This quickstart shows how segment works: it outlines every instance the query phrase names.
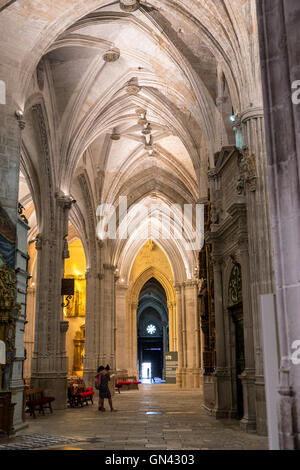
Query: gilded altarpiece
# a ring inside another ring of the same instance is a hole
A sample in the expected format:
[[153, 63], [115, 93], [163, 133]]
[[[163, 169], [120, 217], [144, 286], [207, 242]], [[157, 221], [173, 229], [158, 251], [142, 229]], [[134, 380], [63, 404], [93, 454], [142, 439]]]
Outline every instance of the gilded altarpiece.
[[85, 316], [86, 294], [86, 280], [84, 275], [66, 275], [66, 278], [71, 278], [75, 280], [74, 295], [71, 299], [68, 299], [68, 303], [64, 308], [64, 316], [69, 322], [69, 338], [67, 338], [67, 352], [70, 364], [69, 374], [81, 376], [83, 373], [83, 362], [85, 347], [85, 323], [83, 323]]
[[85, 317], [86, 289], [86, 283], [85, 276], [77, 275], [67, 275], [66, 278], [72, 278], [75, 280], [74, 295], [69, 301], [68, 305], [64, 309], [64, 313], [66, 317]]

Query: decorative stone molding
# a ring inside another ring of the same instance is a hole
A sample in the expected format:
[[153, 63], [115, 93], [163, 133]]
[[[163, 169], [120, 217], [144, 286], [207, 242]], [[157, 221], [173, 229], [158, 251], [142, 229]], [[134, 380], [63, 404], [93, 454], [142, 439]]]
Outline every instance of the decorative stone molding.
[[71, 209], [72, 205], [73, 204], [77, 202], [72, 198], [72, 197], [64, 195], [61, 195], [57, 193], [55, 194], [58, 204], [58, 205], [64, 209]]
[[43, 150], [44, 162], [46, 174], [46, 179], [47, 189], [49, 197], [50, 215], [50, 231], [54, 231], [54, 224], [55, 216], [54, 205], [52, 197], [51, 197], [54, 192], [53, 184], [52, 171], [52, 165], [48, 140], [49, 131], [48, 130], [48, 125], [46, 124], [42, 106], [39, 102], [31, 108], [31, 110], [36, 119], [38, 124], [41, 141], [41, 145]]
[[239, 159], [239, 167], [241, 175], [238, 180], [237, 189], [238, 194], [244, 194], [246, 188], [251, 192], [255, 192], [257, 188], [257, 183], [258, 175], [257, 177], [256, 158], [254, 154], [250, 155], [248, 147], [244, 147]]
[[214, 168], [210, 170], [209, 170], [207, 174], [208, 176], [208, 180], [211, 181], [215, 180], [217, 177], [217, 172], [215, 168]]
[[61, 333], [66, 333], [68, 330], [69, 326], [69, 322], [67, 321], [61, 321], [60, 324], [60, 329]]
[[239, 114], [237, 115], [236, 120], [236, 125], [239, 126], [243, 123], [244, 123], [248, 120], [252, 119], [256, 119], [263, 118], [264, 116], [264, 111], [262, 107], [250, 107]]
[[211, 210], [210, 219], [212, 224], [219, 224], [219, 215], [217, 211], [216, 205], [215, 204], [211, 204]]
[[117, 61], [120, 57], [120, 51], [118, 48], [112, 47], [106, 51], [103, 55], [103, 60], [108, 63]]
[[40, 251], [42, 248], [43, 244], [43, 240], [41, 235], [39, 234], [38, 233], [35, 239], [35, 247], [37, 251]]

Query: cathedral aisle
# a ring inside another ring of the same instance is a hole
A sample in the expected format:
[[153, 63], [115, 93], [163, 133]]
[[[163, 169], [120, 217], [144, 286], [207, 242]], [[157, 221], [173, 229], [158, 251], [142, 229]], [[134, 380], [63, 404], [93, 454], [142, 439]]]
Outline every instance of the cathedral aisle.
[[[29, 442], [32, 435], [31, 443], [38, 442], [40, 449], [44, 441], [45, 447], [58, 449], [71, 448], [93, 450], [153, 450], [191, 450], [260, 450], [268, 448], [267, 438], [242, 432], [237, 421], [217, 420], [206, 413], [201, 406], [201, 394], [198, 390], [184, 391], [179, 391], [173, 385], [161, 384], [141, 385], [139, 391], [124, 391], [114, 397], [114, 403], [117, 413], [111, 413], [106, 405], [107, 412], [103, 413], [98, 412], [97, 401], [93, 406], [55, 411], [53, 415], [40, 416], [36, 420], [28, 419], [29, 428], [25, 430], [15, 439], [10, 443]], [[24, 435], [28, 436], [24, 441]]]

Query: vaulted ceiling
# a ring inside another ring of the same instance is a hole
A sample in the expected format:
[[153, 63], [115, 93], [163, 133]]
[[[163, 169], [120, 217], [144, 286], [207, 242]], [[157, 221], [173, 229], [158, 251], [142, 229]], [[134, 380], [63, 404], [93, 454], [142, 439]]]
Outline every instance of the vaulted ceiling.
[[[86, 211], [86, 197], [94, 211], [99, 204], [104, 202], [117, 205], [119, 196], [128, 196], [129, 206], [141, 201], [150, 207], [156, 200], [162, 209], [176, 203], [194, 203], [207, 196], [207, 170], [213, 163], [213, 155], [223, 145], [234, 142], [234, 136], [228, 118], [233, 106], [237, 112], [243, 107], [260, 99], [254, 87], [257, 72], [253, 65], [257, 57], [254, 26], [255, 22], [254, 1], [250, 0], [164, 1], [137, 2], [133, 0], [115, 1], [65, 1], [44, 1], [42, 9], [39, 0], [21, 1], [5, 9], [6, 27], [9, 31], [14, 21], [23, 23], [23, 42], [17, 51], [25, 53], [15, 58], [20, 64], [15, 96], [24, 106], [26, 125], [23, 135], [23, 169], [28, 188], [22, 179], [20, 198], [24, 204], [30, 204], [29, 191], [33, 197], [37, 212], [37, 226], [42, 215], [41, 202], [43, 196], [42, 170], [40, 161], [41, 145], [33, 106], [37, 103], [41, 105], [48, 137], [53, 186], [66, 194], [70, 194], [77, 200], [77, 207], [72, 216], [72, 222], [82, 238], [88, 238]], [[134, 239], [118, 244], [112, 252], [115, 259], [127, 256], [121, 251], [141, 248]], [[148, 220], [140, 220], [137, 224], [135, 236], [144, 230], [149, 220], [158, 217], [150, 211]], [[165, 241], [165, 251], [179, 251], [183, 257], [184, 248], [174, 241], [172, 246]], [[82, 185], [82, 174], [87, 182], [88, 196]], [[194, 261], [190, 260], [189, 272], [193, 272]]]

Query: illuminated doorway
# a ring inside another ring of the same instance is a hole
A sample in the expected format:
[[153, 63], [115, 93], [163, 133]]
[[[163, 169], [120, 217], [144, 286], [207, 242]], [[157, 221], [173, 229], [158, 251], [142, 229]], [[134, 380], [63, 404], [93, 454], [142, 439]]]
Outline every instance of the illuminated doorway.
[[[137, 313], [138, 356], [138, 367], [140, 379], [147, 379], [152, 382], [165, 380], [165, 353], [169, 347], [169, 336], [167, 298], [163, 287], [155, 278], [151, 278], [145, 284], [140, 292]], [[143, 365], [148, 364], [147, 368]], [[150, 371], [150, 376], [147, 375]]]

